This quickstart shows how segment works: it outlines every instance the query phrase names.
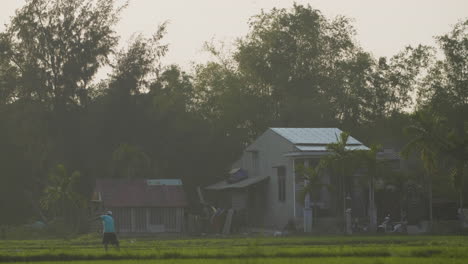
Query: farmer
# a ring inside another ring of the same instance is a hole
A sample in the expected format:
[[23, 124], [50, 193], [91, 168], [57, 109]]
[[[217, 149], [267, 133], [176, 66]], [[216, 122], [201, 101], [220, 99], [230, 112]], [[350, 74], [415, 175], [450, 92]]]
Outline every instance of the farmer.
[[112, 212], [107, 210], [106, 214], [100, 216], [96, 218], [96, 220], [101, 219], [103, 224], [103, 238], [102, 242], [104, 246], [105, 251], [107, 252], [108, 248], [108, 244], [111, 244], [115, 246], [117, 250], [120, 250], [119, 242], [116, 235], [115, 231], [114, 220], [112, 216]]

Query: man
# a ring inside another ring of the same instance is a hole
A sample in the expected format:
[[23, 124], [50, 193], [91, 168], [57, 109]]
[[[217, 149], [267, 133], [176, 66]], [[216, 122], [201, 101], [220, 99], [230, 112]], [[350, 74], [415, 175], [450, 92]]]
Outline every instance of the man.
[[103, 224], [103, 238], [102, 242], [104, 246], [105, 251], [107, 252], [108, 248], [108, 244], [111, 244], [115, 246], [117, 250], [120, 250], [119, 242], [116, 235], [115, 230], [114, 220], [112, 216], [112, 212], [107, 210], [106, 214], [100, 216], [95, 219], [101, 219]]

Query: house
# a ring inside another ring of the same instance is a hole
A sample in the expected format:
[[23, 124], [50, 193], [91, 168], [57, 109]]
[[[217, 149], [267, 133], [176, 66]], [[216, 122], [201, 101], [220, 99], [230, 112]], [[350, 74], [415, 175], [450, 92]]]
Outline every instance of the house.
[[177, 179], [97, 179], [95, 189], [93, 195], [92, 202], [95, 212], [99, 213], [104, 211], [111, 210], [115, 219], [116, 231], [120, 233], [146, 233], [169, 232], [182, 232], [184, 224], [184, 211], [188, 204], [181, 180]]
[[[327, 145], [336, 142], [342, 131], [336, 128], [270, 128], [249, 145], [244, 151], [241, 157], [233, 166], [228, 179], [204, 188], [217, 197], [215, 206], [233, 209], [240, 212], [244, 212], [250, 226], [277, 229], [282, 229], [292, 220], [300, 226], [304, 223], [304, 204], [298, 201], [299, 193], [304, 184], [302, 179], [296, 177], [295, 169], [300, 163], [307, 167], [317, 165], [321, 157], [328, 154]], [[324, 187], [317, 196], [314, 206], [321, 216], [336, 217], [335, 211], [337, 200], [330, 190]], [[347, 149], [360, 150], [369, 149], [353, 137], [348, 137]], [[320, 176], [323, 183], [333, 184], [333, 177], [329, 174], [325, 174]], [[353, 201], [364, 203], [365, 197], [353, 197]], [[361, 196], [367, 196], [364, 190], [354, 192]]]

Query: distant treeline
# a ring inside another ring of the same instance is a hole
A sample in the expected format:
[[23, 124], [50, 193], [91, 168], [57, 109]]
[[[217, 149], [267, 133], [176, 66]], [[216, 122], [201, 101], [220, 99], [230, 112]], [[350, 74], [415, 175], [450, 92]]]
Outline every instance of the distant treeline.
[[[167, 24], [160, 25], [152, 36], [137, 35], [124, 50], [117, 50], [119, 39], [115, 30], [123, 6], [117, 6], [114, 0], [29, 0], [15, 15], [0, 36], [0, 224], [18, 224], [42, 217], [49, 219], [64, 217], [72, 219], [90, 196], [96, 178], [181, 178], [190, 194], [198, 187], [221, 179], [246, 145], [269, 127], [338, 127], [367, 144], [377, 143], [400, 150], [415, 137], [404, 133], [404, 128], [421, 124], [419, 117], [424, 115], [429, 126], [422, 128], [432, 136], [431, 128], [448, 140], [455, 140], [461, 158], [468, 150], [468, 20], [459, 22], [445, 35], [437, 37], [438, 46], [403, 47], [401, 52], [390, 58], [376, 58], [360, 46], [350, 19], [341, 16], [331, 19], [309, 6], [295, 5], [289, 9], [274, 9], [251, 17], [249, 34], [239, 37], [231, 52], [224, 52], [221, 45], [207, 44], [206, 49], [214, 56], [212, 61], [194, 66], [190, 72], [184, 72], [178, 65], [163, 65], [161, 61], [169, 47], [163, 42]], [[459, 193], [467, 192], [462, 180], [451, 168], [459, 168], [466, 175], [466, 163], [446, 155], [435, 155], [434, 175], [442, 175], [438, 189], [441, 195], [453, 198], [453, 179]], [[96, 80], [97, 71], [108, 65], [113, 70], [106, 80]], [[427, 163], [417, 161], [421, 157], [415, 156], [414, 170], [422, 171]], [[443, 153], [442, 148], [428, 147], [428, 152]], [[439, 160], [444, 163], [444, 168], [435, 166]]]

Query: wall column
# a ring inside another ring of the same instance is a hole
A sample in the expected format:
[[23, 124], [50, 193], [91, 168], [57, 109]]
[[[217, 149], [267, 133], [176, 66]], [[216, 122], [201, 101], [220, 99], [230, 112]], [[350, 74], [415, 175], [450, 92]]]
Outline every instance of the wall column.
[[[310, 195], [308, 192], [305, 196], [304, 201], [304, 210], [303, 208], [304, 216], [303, 220], [304, 222], [304, 232], [311, 232], [312, 230], [312, 211], [310, 199]], [[307, 159], [305, 159], [304, 163], [304, 167], [308, 168], [309, 166], [310, 168], [309, 160]], [[304, 188], [309, 184], [308, 180], [304, 180]]]
[[135, 232], [136, 227], [135, 226], [135, 213], [134, 208], [132, 208], [130, 209], [131, 215], [131, 231], [134, 232]]
[[152, 232], [151, 228], [150, 227], [150, 209], [148, 208], [146, 208], [146, 232]]

